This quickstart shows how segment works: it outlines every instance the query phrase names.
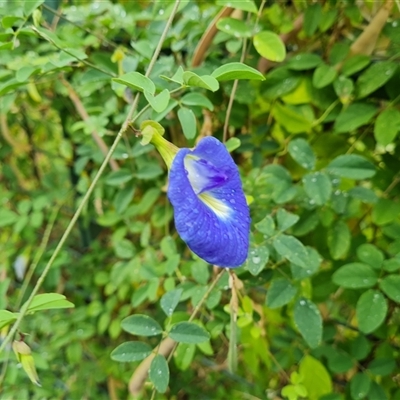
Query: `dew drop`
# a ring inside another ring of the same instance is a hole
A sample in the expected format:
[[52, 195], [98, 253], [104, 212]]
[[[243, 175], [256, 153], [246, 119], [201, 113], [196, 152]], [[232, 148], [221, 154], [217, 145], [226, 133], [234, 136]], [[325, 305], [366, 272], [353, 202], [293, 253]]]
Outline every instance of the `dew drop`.
[[252, 262], [257, 265], [258, 264], [260, 263], [261, 259], [259, 256], [256, 256], [252, 257]]
[[305, 300], [300, 300], [300, 302], [299, 302], [301, 306], [307, 305], [306, 304]]

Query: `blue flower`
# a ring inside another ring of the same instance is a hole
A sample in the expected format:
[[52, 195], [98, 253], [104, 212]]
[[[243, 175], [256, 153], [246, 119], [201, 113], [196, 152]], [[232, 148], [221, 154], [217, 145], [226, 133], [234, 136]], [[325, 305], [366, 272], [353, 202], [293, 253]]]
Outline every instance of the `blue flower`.
[[246, 202], [238, 169], [232, 158], [224, 145], [213, 137], [207, 137], [202, 139], [194, 150], [186, 148], [178, 150], [170, 165], [168, 196], [174, 208], [175, 225], [179, 234], [193, 252], [209, 263], [223, 267], [238, 267], [246, 260], [248, 254], [250, 221], [249, 208]]

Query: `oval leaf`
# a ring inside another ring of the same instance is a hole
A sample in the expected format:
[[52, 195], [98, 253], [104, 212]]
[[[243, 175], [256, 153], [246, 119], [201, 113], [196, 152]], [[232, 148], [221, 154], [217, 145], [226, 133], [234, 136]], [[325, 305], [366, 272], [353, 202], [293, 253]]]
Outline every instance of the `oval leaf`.
[[341, 155], [335, 158], [327, 167], [328, 172], [341, 177], [358, 180], [370, 178], [375, 175], [376, 172], [375, 167], [370, 161], [361, 156], [357, 155], [349, 154], [351, 155]]
[[149, 377], [150, 381], [154, 384], [155, 389], [160, 393], [165, 393], [168, 387], [170, 374], [168, 365], [167, 361], [163, 355], [157, 354], [152, 361], [150, 366], [149, 373]]
[[320, 344], [322, 337], [322, 318], [320, 312], [318, 308], [314, 303], [309, 300], [304, 298], [300, 298], [296, 303], [294, 309], [294, 321], [296, 326], [304, 339], [311, 348], [315, 348]]
[[229, 17], [225, 17], [218, 20], [216, 25], [219, 30], [223, 32], [233, 36], [237, 38], [251, 37], [252, 33], [251, 27], [243, 21], [233, 18]]
[[257, 52], [263, 57], [268, 60], [276, 62], [281, 62], [285, 59], [286, 55], [286, 50], [285, 45], [282, 40], [278, 35], [271, 31], [262, 31], [254, 36], [253, 41], [254, 46]]
[[398, 275], [389, 275], [385, 277], [384, 277], [380, 283], [380, 289], [392, 300], [398, 303], [400, 303], [400, 276]]
[[313, 204], [320, 205], [324, 205], [330, 199], [332, 191], [332, 185], [331, 181], [325, 173], [319, 172], [308, 174], [303, 177], [303, 183], [305, 191], [308, 196]]
[[210, 337], [208, 333], [205, 329], [194, 323], [188, 322], [181, 322], [174, 325], [168, 334], [169, 337], [174, 340], [181, 343], [190, 343], [194, 344], [203, 342], [208, 341]]
[[308, 262], [309, 262], [307, 249], [305, 247], [299, 240], [292, 236], [281, 234], [274, 239], [273, 244], [276, 251], [283, 257], [287, 259], [291, 262], [299, 266], [304, 268], [308, 268]]
[[155, 86], [153, 82], [148, 78], [142, 74], [138, 72], [130, 72], [117, 78], [113, 78], [113, 81], [129, 87], [135, 90], [142, 92], [147, 91], [153, 96], [155, 92]]
[[211, 75], [219, 81], [232, 80], [240, 79], [255, 80], [265, 80], [265, 77], [260, 72], [253, 68], [245, 64], [238, 62], [234, 62], [223, 65], [215, 70]]
[[152, 108], [158, 113], [160, 113], [164, 111], [167, 107], [169, 103], [170, 97], [170, 92], [166, 89], [165, 89], [161, 92], [156, 96], [155, 96], [146, 90], [144, 92], [145, 97], [149, 103]]
[[289, 280], [283, 278], [273, 279], [270, 286], [267, 292], [266, 301], [266, 306], [270, 308], [277, 308], [282, 306], [290, 302], [297, 293], [297, 288], [292, 285]]
[[368, 288], [374, 286], [377, 282], [378, 278], [374, 270], [368, 265], [360, 263], [349, 263], [339, 268], [332, 276], [333, 282], [342, 287], [347, 288], [353, 289], [364, 288]]
[[178, 118], [182, 127], [183, 131], [184, 134], [187, 139], [193, 139], [196, 135], [197, 128], [196, 123], [196, 118], [192, 110], [189, 109], [185, 107], [181, 107], [178, 111]]
[[111, 354], [111, 358], [115, 361], [122, 362], [132, 362], [139, 361], [144, 359], [151, 354], [152, 348], [146, 343], [141, 342], [137, 341], [130, 341], [121, 344], [117, 348], [113, 350]]
[[161, 334], [163, 331], [160, 325], [153, 319], [145, 315], [138, 314], [136, 315], [130, 316], [121, 321], [121, 325], [122, 329], [129, 333], [136, 335], [145, 336], [155, 336]]
[[360, 331], [367, 334], [372, 332], [380, 326], [384, 321], [387, 314], [388, 307], [386, 299], [380, 291], [370, 289], [362, 294], [359, 299], [356, 306], [356, 314]]
[[160, 301], [160, 305], [164, 312], [167, 316], [171, 316], [173, 313], [180, 300], [183, 290], [181, 289], [176, 289], [168, 292], [163, 295]]
[[316, 161], [315, 155], [312, 149], [306, 140], [301, 138], [292, 140], [289, 144], [288, 149], [289, 153], [294, 160], [304, 168], [310, 170], [314, 169]]

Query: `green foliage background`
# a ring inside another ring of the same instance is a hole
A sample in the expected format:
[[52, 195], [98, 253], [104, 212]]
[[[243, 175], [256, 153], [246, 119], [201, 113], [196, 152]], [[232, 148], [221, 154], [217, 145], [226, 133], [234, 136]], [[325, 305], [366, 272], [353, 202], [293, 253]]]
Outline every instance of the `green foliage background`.
[[[400, 224], [398, 134], [400, 130], [399, 8], [391, 2], [340, 2], [182, 1], [148, 81], [143, 79], [175, 3], [164, 1], [0, 1], [0, 267], [0, 325], [4, 339], [95, 176], [124, 121], [136, 92], [154, 88], [156, 92], [140, 96], [135, 124], [122, 132], [123, 136], [75, 226], [41, 286], [40, 293], [59, 293], [65, 296], [40, 297], [29, 307], [16, 336], [30, 346], [42, 387], [30, 382], [8, 345], [1, 354], [1, 399], [117, 399], [130, 397], [128, 384], [136, 367], [167, 337], [180, 342], [169, 363], [158, 353], [150, 369], [150, 380], [135, 397], [156, 398], [236, 399], [300, 399], [321, 400], [362, 399], [379, 400], [400, 398], [399, 382]], [[211, 134], [227, 143], [240, 169], [252, 216], [251, 247], [246, 264], [230, 275], [193, 256], [174, 231], [172, 209], [165, 195], [167, 170], [152, 145], [141, 145], [137, 135], [143, 120], [158, 121], [165, 129], [165, 136], [177, 146], [193, 147], [200, 137]], [[228, 80], [206, 78], [220, 67], [240, 60], [265, 74], [262, 82], [254, 71], [242, 76], [236, 66]], [[216, 15], [228, 6], [236, 10], [217, 23], [217, 34], [204, 49], [196, 46]], [[182, 78], [182, 71], [194, 71], [201, 79]], [[190, 62], [201, 53], [204, 61], [194, 68]], [[237, 328], [229, 315], [237, 311]], [[234, 344], [238, 340], [236, 371]], [[135, 71], [140, 75], [123, 75]]]

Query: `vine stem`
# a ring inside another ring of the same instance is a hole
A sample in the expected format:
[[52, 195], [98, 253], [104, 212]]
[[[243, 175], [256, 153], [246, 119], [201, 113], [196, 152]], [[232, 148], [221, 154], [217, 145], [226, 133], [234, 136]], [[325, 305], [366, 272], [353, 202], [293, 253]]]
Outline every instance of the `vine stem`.
[[[137, 108], [138, 103], [141, 93], [137, 93], [125, 119], [113, 143], [86, 193], [72, 218], [69, 223], [54, 252], [45, 267], [41, 275], [38, 279], [28, 299], [21, 308], [19, 315], [16, 321], [5, 338], [0, 347], [0, 353], [2, 353], [17, 331], [33, 299], [38, 292], [54, 262], [72, 231], [72, 230], [88, 201], [94, 189], [108, 164], [124, 133], [127, 131], [129, 124], [134, 122], [137, 117], [133, 119], [133, 116]], [[152, 71], [158, 57], [167, 34], [179, 6], [181, 0], [176, 0], [174, 7], [161, 35], [160, 39], [147, 69], [145, 76], [148, 77]]]

